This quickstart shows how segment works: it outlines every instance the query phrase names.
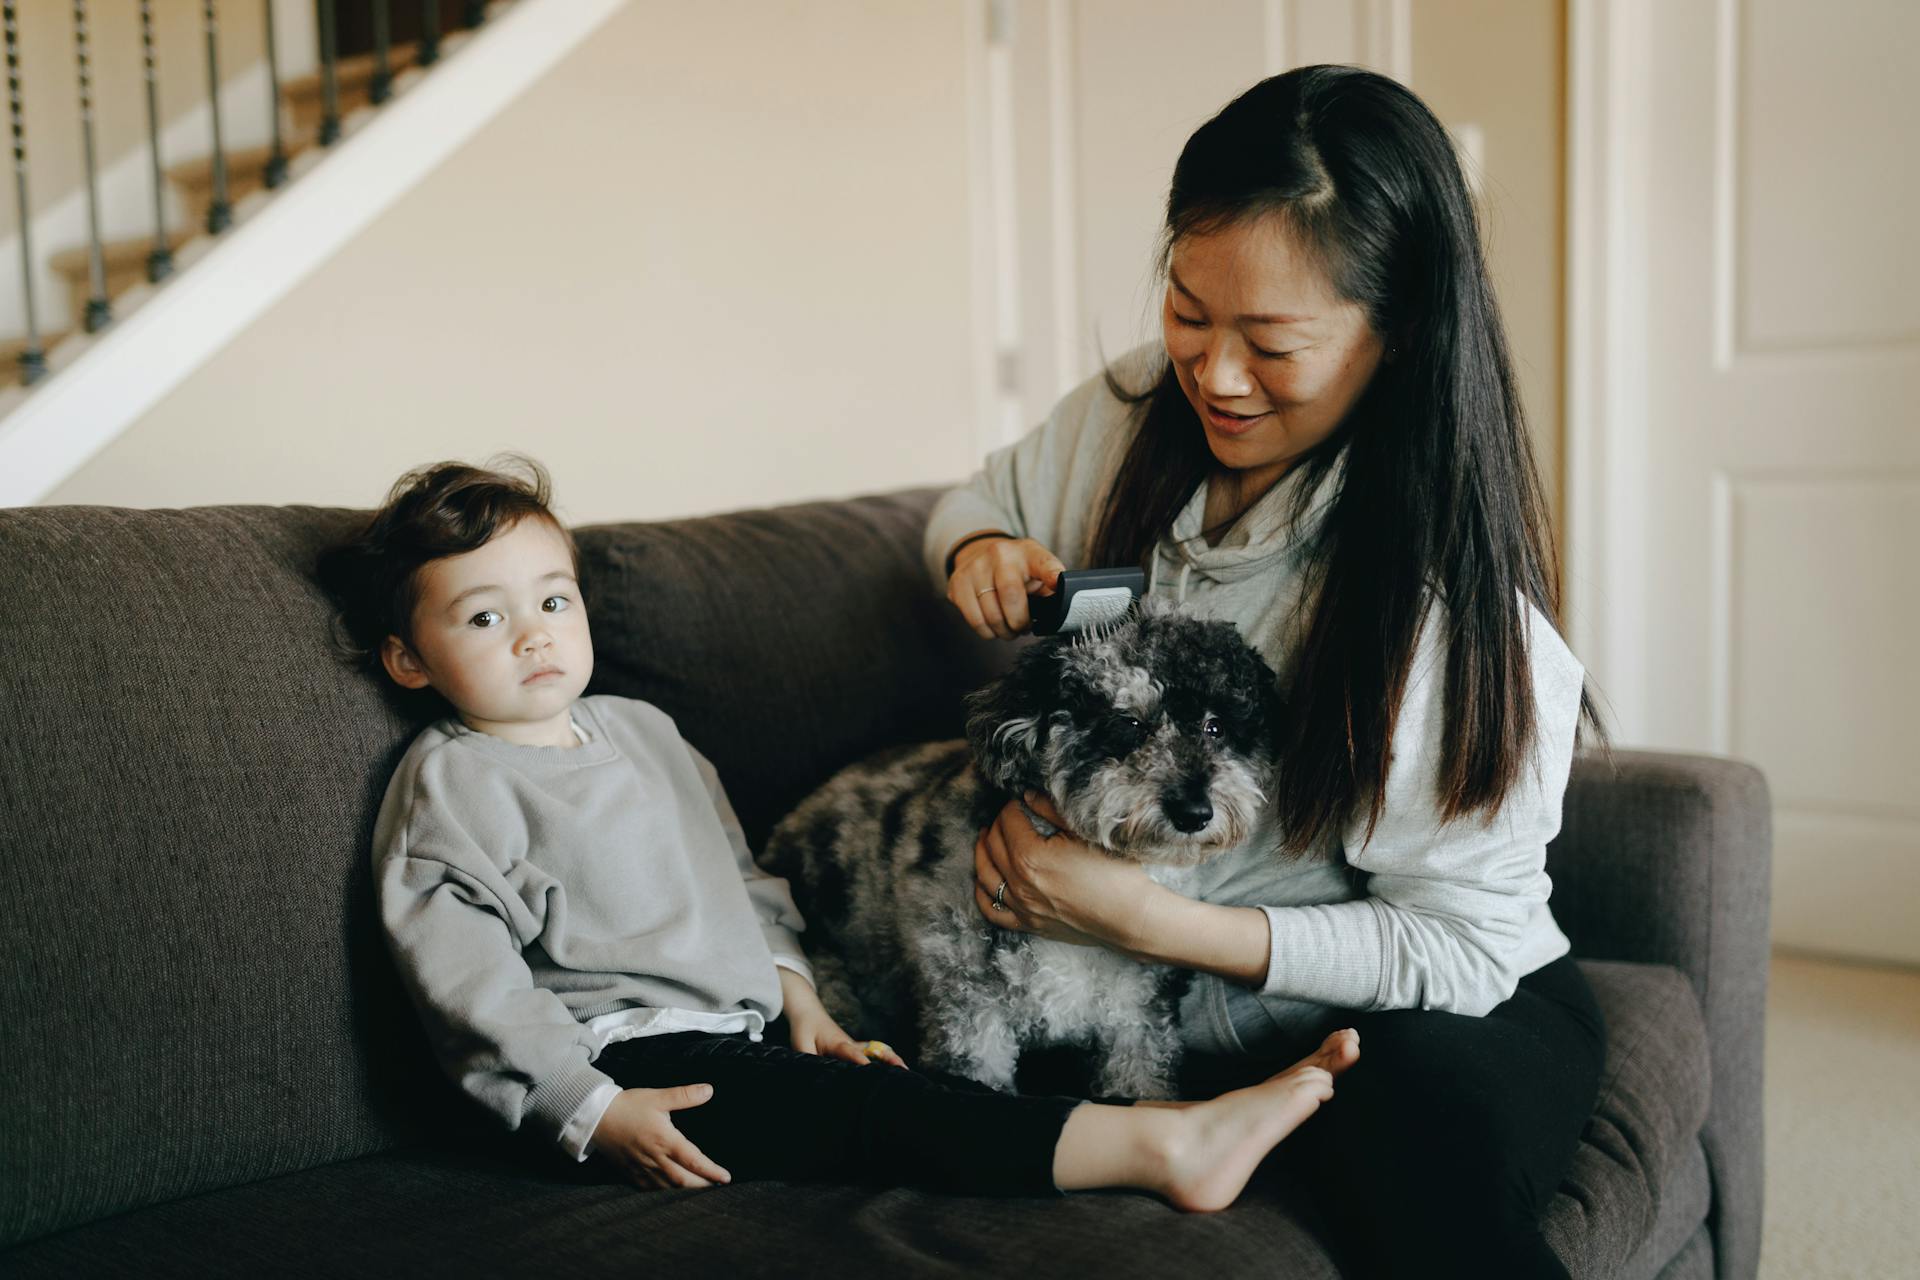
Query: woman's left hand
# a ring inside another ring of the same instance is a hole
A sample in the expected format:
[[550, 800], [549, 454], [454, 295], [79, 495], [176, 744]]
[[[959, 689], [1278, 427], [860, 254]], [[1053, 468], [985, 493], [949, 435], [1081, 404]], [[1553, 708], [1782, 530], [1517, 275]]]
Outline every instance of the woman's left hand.
[[[1139, 933], [1139, 923], [1153, 897], [1162, 890], [1138, 863], [1107, 855], [1073, 836], [1047, 797], [1029, 791], [1025, 804], [1060, 832], [1047, 838], [1037, 832], [1017, 801], [1009, 801], [975, 844], [975, 890], [977, 906], [985, 920], [1000, 927], [1079, 945], [1105, 945], [1124, 950]], [[1004, 882], [1005, 888], [996, 907], [994, 896]]]

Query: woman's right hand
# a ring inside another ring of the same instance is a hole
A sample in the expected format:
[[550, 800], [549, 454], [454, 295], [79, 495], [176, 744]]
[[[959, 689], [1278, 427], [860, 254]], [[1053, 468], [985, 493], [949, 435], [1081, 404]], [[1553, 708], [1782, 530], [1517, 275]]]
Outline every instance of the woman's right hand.
[[957, 553], [946, 596], [977, 634], [985, 638], [1010, 639], [1026, 630], [1031, 622], [1026, 600], [1029, 594], [1052, 595], [1065, 565], [1040, 543], [1028, 538], [1001, 536], [971, 541]]

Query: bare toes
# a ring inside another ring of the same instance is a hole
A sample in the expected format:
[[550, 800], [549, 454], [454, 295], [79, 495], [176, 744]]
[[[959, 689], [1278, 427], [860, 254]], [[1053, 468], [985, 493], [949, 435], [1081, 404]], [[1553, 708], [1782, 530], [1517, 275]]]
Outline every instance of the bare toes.
[[1359, 1035], [1353, 1028], [1344, 1028], [1329, 1035], [1318, 1049], [1303, 1062], [1322, 1068], [1332, 1074], [1338, 1074], [1354, 1064], [1359, 1059]]

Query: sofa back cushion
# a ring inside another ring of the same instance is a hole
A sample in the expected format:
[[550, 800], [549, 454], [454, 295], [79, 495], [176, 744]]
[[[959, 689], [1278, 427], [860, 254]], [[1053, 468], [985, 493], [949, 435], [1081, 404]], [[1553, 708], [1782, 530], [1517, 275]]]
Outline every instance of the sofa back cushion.
[[[0, 1113], [0, 1245], [153, 1202], [368, 1153], [450, 1125], [485, 1124], [437, 1075], [377, 933], [369, 894], [368, 840], [388, 775], [415, 729], [378, 683], [342, 665], [329, 648], [330, 606], [310, 574], [316, 554], [366, 514], [313, 508], [224, 507], [180, 511], [55, 507], [0, 511], [0, 919], [11, 953], [0, 981], [0, 1074], [13, 1095]], [[837, 766], [887, 743], [957, 733], [959, 692], [984, 677], [991, 656], [942, 614], [919, 566], [918, 537], [933, 495], [926, 492], [666, 524], [603, 526], [578, 531], [600, 665], [593, 690], [656, 700], [719, 768], [754, 838]]]

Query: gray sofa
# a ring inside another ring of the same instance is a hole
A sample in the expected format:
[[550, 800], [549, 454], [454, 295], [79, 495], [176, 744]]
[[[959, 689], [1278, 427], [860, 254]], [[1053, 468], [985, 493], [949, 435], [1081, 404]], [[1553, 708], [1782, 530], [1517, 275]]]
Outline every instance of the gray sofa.
[[[612, 1275], [1091, 1275], [1336, 1276], [1295, 1171], [1276, 1158], [1229, 1213], [1187, 1218], [1144, 1196], [1103, 1193], [1055, 1202], [957, 1199], [903, 1190], [768, 1184], [645, 1195], [492, 1131], [435, 1073], [373, 924], [366, 850], [381, 789], [412, 728], [387, 693], [329, 656], [327, 608], [308, 567], [356, 513], [305, 507], [160, 510], [60, 507], [0, 510], [0, 904], [8, 948], [0, 1016], [0, 1270], [8, 1275]], [[1555, 908], [1595, 986], [1611, 1032], [1601, 1099], [1545, 1228], [1576, 1276], [1753, 1276], [1761, 1217], [1761, 1059], [1770, 839], [1767, 787], [1750, 765], [1693, 756], [1628, 754], [1577, 763], [1551, 865]], [[926, 588], [917, 552], [929, 491], [677, 522], [596, 526], [579, 532], [599, 660], [594, 689], [653, 700], [716, 762], [753, 840], [836, 767], [887, 743], [954, 735], [958, 694], [987, 676], [1005, 651], [971, 639]]]

